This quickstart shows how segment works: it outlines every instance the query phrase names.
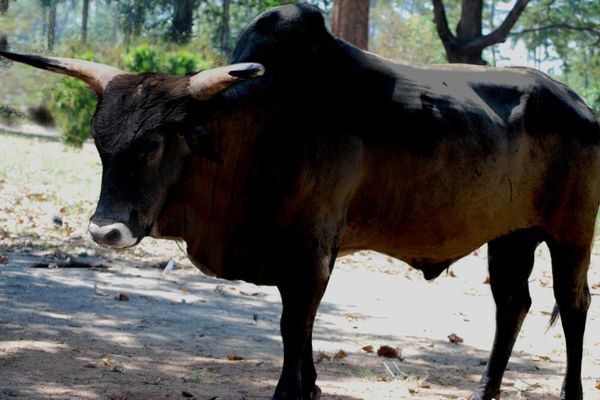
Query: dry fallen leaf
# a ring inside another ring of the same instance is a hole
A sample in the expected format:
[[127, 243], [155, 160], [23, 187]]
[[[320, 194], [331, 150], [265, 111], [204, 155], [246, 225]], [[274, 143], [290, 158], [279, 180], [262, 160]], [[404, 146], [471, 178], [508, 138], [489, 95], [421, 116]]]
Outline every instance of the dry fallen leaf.
[[430, 389], [431, 387], [432, 386], [428, 383], [424, 382], [420, 384], [419, 387], [425, 389]]
[[362, 347], [362, 350], [366, 352], [367, 353], [374, 353], [374, 349], [373, 346], [369, 345]]
[[240, 356], [234, 355], [227, 355], [227, 359], [230, 361], [239, 361], [244, 360], [244, 358]]
[[317, 358], [316, 363], [320, 363], [323, 361], [331, 361], [331, 356], [330, 356], [323, 352], [322, 352], [318, 354]]
[[449, 341], [454, 344], [459, 344], [464, 342], [464, 339], [454, 333], [451, 333], [448, 337]]
[[491, 281], [489, 276], [486, 276], [485, 281], [484, 279], [483, 284], [489, 285]]
[[598, 390], [600, 390], [600, 380], [599, 378], [596, 382], [595, 388]]
[[377, 350], [377, 355], [381, 357], [390, 358], [396, 358], [402, 360], [402, 357], [401, 352], [398, 348], [394, 348], [390, 346], [384, 345]]
[[214, 292], [219, 294], [224, 295], [225, 293], [225, 289], [224, 287], [220, 285], [216, 285], [214, 289]]
[[355, 315], [349, 314], [347, 314], [346, 317], [347, 321], [352, 322], [358, 321], [359, 317]]
[[190, 398], [194, 397], [195, 396], [191, 393], [187, 391], [183, 390], [182, 389], [181, 393], [183, 397]]
[[334, 360], [340, 360], [345, 358], [349, 355], [343, 350], [339, 350], [333, 357]]
[[7, 263], [8, 260], [6, 256], [0, 255], [0, 264], [4, 264]]

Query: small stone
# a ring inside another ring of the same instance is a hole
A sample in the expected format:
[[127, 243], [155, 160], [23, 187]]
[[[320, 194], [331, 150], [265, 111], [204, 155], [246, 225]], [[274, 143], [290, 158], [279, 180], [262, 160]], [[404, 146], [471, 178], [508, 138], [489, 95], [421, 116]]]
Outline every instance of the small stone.
[[62, 227], [63, 225], [63, 219], [62, 215], [58, 212], [54, 212], [51, 218], [51, 219], [54, 224], [59, 227]]
[[114, 300], [119, 301], [129, 301], [129, 296], [123, 293], [119, 293], [118, 295], [114, 297]]

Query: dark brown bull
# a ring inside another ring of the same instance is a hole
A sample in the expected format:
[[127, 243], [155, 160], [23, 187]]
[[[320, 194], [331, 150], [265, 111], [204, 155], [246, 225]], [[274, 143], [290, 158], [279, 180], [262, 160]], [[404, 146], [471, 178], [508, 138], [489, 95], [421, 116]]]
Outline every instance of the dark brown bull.
[[457, 65], [425, 66], [392, 62], [359, 50], [329, 35], [320, 13], [307, 5], [290, 5], [261, 14], [242, 34], [229, 67], [202, 72], [190, 78], [153, 73], [137, 75], [82, 61], [1, 53], [11, 59], [86, 80], [98, 94], [99, 101], [93, 121], [94, 138], [103, 163], [102, 191], [89, 230], [98, 243], [116, 247], [132, 246], [145, 236], [181, 238], [187, 242], [189, 256], [204, 273], [279, 287], [283, 303], [281, 329], [284, 345], [284, 366], [273, 399], [307, 400], [319, 397], [311, 340], [314, 317], [338, 254], [368, 248], [392, 255], [422, 270], [427, 279], [435, 278], [453, 262], [487, 242], [492, 293], [497, 304], [496, 335], [490, 359], [472, 399], [491, 399], [499, 394], [501, 380], [514, 343], [530, 304], [528, 284], [537, 245], [546, 241], [552, 255], [555, 297], [564, 326], [567, 351], [567, 369], [561, 399], [582, 399], [581, 374], [582, 342], [590, 297], [586, 278], [600, 193], [600, 128], [591, 111], [573, 91], [543, 74], [529, 69], [500, 69]]

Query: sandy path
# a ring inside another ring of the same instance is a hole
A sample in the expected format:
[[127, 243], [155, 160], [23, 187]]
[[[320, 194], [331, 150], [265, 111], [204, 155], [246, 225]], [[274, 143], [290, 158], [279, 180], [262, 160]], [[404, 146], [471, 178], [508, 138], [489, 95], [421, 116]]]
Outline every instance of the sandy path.
[[[275, 289], [211, 279], [184, 264], [164, 275], [159, 268], [114, 262], [106, 269], [63, 269], [25, 268], [18, 253], [0, 268], [0, 399], [157, 399], [184, 398], [182, 390], [200, 399], [237, 399], [270, 398], [280, 367], [281, 342], [278, 334], [279, 296]], [[432, 283], [425, 282], [416, 271], [376, 253], [363, 253], [340, 260], [318, 316], [314, 344], [316, 354], [334, 355], [340, 348], [349, 354], [346, 358], [317, 364], [325, 399], [453, 399], [469, 394], [483, 368], [493, 333], [493, 305], [485, 279], [484, 254], [469, 257], [453, 267], [455, 277], [444, 276]], [[531, 281], [534, 304], [516, 348], [504, 385], [504, 398], [557, 399], [563, 367], [563, 342], [560, 325], [543, 334], [553, 302], [546, 258], [543, 253]], [[595, 387], [600, 361], [598, 304], [594, 304], [590, 313], [584, 367], [586, 399], [600, 398]], [[401, 347], [405, 360], [395, 362], [362, 352], [363, 345]], [[462, 345], [450, 344], [445, 336], [454, 332], [466, 340]], [[118, 301], [113, 298], [120, 293], [127, 294], [129, 301]], [[230, 361], [227, 356], [237, 356], [244, 360]], [[398, 376], [392, 378], [384, 363]]]

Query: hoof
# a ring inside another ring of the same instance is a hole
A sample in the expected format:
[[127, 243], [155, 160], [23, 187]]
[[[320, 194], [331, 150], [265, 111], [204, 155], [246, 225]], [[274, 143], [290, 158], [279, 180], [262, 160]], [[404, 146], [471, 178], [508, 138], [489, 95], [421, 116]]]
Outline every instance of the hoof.
[[477, 390], [473, 392], [469, 398], [469, 400], [500, 400], [501, 396], [501, 392], [497, 391], [491, 392], [484, 389], [477, 389]]
[[310, 400], [303, 396], [299, 393], [294, 393], [283, 390], [279, 391], [277, 391], [274, 395], [271, 400]]
[[313, 390], [308, 393], [306, 398], [308, 399], [306, 400], [320, 400], [321, 398], [321, 389], [317, 386], [315, 385]]
[[291, 391], [279, 390], [275, 393], [271, 400], [321, 400], [321, 391], [319, 387], [315, 385], [313, 390], [307, 393], [302, 394], [292, 393]]
[[583, 390], [580, 381], [578, 381], [572, 385], [566, 385], [566, 383], [563, 383], [563, 387], [561, 391], [560, 400], [583, 400]]

